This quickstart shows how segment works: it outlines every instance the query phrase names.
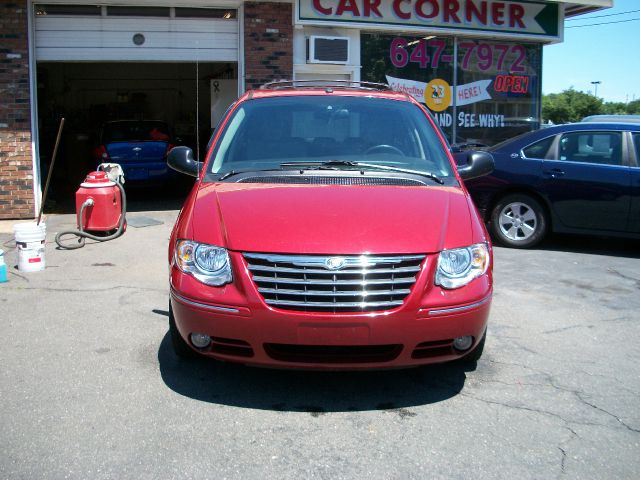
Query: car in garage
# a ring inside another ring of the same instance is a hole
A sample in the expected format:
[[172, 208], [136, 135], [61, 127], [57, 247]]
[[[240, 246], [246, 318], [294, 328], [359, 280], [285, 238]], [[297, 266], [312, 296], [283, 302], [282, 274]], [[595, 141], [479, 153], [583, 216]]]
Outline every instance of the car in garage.
[[174, 147], [169, 127], [166, 122], [147, 120], [119, 120], [107, 122], [101, 128], [99, 145], [94, 151], [94, 160], [96, 164], [111, 162], [120, 164], [123, 169], [126, 181], [130, 184], [162, 184], [176, 177], [175, 172], [167, 167], [167, 153]]
[[626, 123], [594, 123], [587, 122], [554, 126], [521, 135], [487, 149], [495, 158], [495, 169], [491, 175], [467, 181], [467, 186], [483, 217], [487, 221], [494, 240], [508, 247], [525, 248], [536, 246], [550, 232], [640, 238], [640, 124]]
[[169, 241], [170, 289], [169, 328], [174, 350], [178, 356], [201, 355], [233, 362], [281, 368], [350, 369], [406, 367], [457, 360], [477, 361], [483, 352], [492, 294], [492, 250], [489, 236], [461, 180], [490, 172], [494, 161], [487, 152], [466, 152], [466, 163], [456, 169], [447, 144], [426, 108], [407, 95], [376, 84], [328, 83], [316, 86], [280, 81], [246, 93], [227, 112], [215, 134], [203, 164], [196, 161], [189, 147], [175, 147], [168, 156], [170, 167], [198, 178], [178, 217]]

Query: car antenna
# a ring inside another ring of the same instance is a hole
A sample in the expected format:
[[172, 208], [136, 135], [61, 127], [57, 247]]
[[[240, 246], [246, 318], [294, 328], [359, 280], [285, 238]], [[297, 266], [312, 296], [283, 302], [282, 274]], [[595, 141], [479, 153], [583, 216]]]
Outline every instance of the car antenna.
[[200, 174], [199, 167], [200, 169], [200, 153], [199, 130], [199, 42], [200, 41], [196, 40], [196, 160], [198, 179]]

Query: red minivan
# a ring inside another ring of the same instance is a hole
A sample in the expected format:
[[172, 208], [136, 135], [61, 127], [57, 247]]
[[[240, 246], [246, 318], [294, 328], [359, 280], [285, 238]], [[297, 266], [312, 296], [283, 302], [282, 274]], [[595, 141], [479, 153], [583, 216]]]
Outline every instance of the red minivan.
[[198, 177], [173, 227], [169, 248], [170, 280], [170, 333], [175, 353], [180, 356], [201, 355], [227, 361], [280, 368], [351, 369], [406, 367], [461, 359], [477, 362], [483, 351], [492, 294], [492, 249], [487, 231], [461, 180], [490, 173], [494, 159], [486, 152], [467, 152], [463, 165], [456, 165], [446, 142], [428, 111], [411, 97], [378, 84], [277, 82], [246, 93], [229, 109], [215, 133], [203, 162], [196, 161], [190, 148], [176, 147], [169, 154], [168, 163], [175, 170]]

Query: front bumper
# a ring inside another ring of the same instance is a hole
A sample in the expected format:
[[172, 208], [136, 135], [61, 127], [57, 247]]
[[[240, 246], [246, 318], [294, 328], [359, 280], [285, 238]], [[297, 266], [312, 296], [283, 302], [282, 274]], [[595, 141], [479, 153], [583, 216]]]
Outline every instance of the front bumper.
[[[461, 289], [446, 291], [432, 285], [436, 262], [427, 257], [412, 289], [404, 304], [392, 310], [382, 312], [350, 313], [302, 312], [274, 308], [266, 304], [255, 288], [241, 256], [237, 255], [232, 264], [242, 266], [234, 269], [234, 283], [221, 288], [206, 287], [173, 266], [171, 272], [171, 302], [177, 330], [189, 345], [189, 334], [196, 332], [212, 336], [212, 344], [204, 350], [193, 348], [203, 355], [227, 361], [280, 368], [343, 369], [398, 368], [450, 361], [462, 357], [473, 350], [484, 334], [489, 316], [493, 281], [489, 272]], [[473, 345], [461, 353], [453, 348], [453, 339], [468, 335], [473, 336]]]

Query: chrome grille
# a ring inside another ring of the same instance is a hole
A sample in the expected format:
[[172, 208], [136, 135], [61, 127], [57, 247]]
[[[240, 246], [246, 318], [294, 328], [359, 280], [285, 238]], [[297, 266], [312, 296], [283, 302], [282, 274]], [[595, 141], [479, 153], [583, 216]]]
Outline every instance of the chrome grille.
[[378, 311], [391, 309], [403, 304], [413, 285], [425, 255], [383, 256], [338, 256], [292, 255], [244, 253], [254, 283], [267, 304], [282, 309], [302, 311], [349, 312]]

